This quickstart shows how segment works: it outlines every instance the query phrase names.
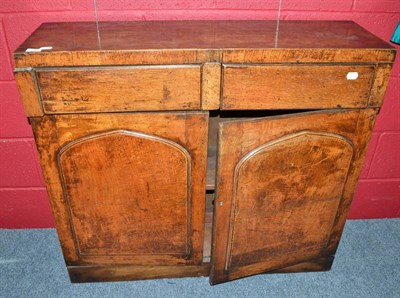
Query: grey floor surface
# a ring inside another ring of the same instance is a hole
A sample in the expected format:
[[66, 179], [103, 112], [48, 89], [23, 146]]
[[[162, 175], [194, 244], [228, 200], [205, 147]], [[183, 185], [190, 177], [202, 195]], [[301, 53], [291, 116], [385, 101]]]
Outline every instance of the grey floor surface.
[[126, 282], [75, 284], [70, 283], [64, 265], [56, 234], [55, 229], [0, 230], [0, 297], [192, 297], [400, 297], [400, 219], [386, 219], [384, 220], [370, 220], [348, 221], [332, 270], [328, 272], [264, 275], [255, 276], [211, 287], [207, 278], [168, 279]]

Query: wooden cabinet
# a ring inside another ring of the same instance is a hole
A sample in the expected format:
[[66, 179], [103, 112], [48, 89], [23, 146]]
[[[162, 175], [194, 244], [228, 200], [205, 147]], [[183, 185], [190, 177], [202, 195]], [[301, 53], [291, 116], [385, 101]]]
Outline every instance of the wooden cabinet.
[[[66, 264], [73, 282], [103, 281], [210, 275], [210, 282], [214, 284], [265, 272], [327, 271], [332, 264], [365, 155], [375, 119], [383, 100], [395, 54], [394, 49], [352, 22], [282, 22], [278, 41], [275, 35], [275, 21], [178, 21], [172, 22], [101, 23], [101, 49], [96, 39], [97, 29], [95, 23], [73, 23], [43, 24], [14, 53], [16, 78], [26, 113], [32, 126]], [[25, 53], [26, 48], [53, 46], [51, 51]]]

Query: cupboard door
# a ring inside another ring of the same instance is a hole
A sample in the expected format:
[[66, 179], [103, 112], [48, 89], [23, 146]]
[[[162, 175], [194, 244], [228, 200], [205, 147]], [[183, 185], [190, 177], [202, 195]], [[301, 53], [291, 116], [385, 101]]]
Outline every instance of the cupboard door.
[[218, 283], [251, 275], [284, 268], [316, 259], [332, 256], [336, 249], [343, 227], [362, 163], [376, 113], [374, 109], [364, 110], [323, 111], [249, 120], [229, 121], [220, 123], [216, 197], [214, 219], [211, 283]]
[[203, 241], [207, 127], [207, 113], [127, 113], [121, 114], [60, 115], [34, 119], [33, 126], [43, 169], [65, 258], [68, 265], [88, 265], [117, 264], [154, 265], [201, 264]]

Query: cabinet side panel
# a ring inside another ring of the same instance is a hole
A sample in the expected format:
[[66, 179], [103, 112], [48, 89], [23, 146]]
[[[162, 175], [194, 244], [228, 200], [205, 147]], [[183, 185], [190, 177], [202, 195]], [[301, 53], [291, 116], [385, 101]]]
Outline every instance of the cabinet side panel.
[[35, 80], [35, 73], [26, 71], [28, 72], [15, 72], [14, 74], [19, 91], [22, 101], [25, 113], [29, 117], [33, 117], [42, 116], [43, 114], [42, 108], [39, 96], [37, 90]]
[[392, 64], [378, 64], [376, 71], [375, 76], [370, 95], [369, 104], [369, 106], [374, 107], [380, 107], [383, 103], [384, 98], [389, 81], [390, 75], [392, 68]]
[[54, 116], [42, 116], [44, 117], [30, 118], [38, 152], [41, 166], [47, 190], [49, 197], [53, 215], [55, 220], [57, 231], [63, 254], [66, 263], [74, 263], [78, 262], [78, 256], [73, 239], [74, 239], [74, 236], [68, 220], [68, 205], [65, 199], [61, 185], [60, 177], [58, 172], [57, 159], [56, 153], [59, 148], [59, 135], [57, 132], [56, 122]]
[[327, 250], [329, 253], [334, 254], [337, 248], [342, 234], [349, 210], [355, 191], [360, 174], [371, 137], [378, 109], [366, 109], [361, 111], [357, 121], [357, 124], [355, 134], [353, 141], [355, 149], [355, 153], [348, 177], [343, 195], [337, 214], [334, 226], [331, 232], [331, 236]]

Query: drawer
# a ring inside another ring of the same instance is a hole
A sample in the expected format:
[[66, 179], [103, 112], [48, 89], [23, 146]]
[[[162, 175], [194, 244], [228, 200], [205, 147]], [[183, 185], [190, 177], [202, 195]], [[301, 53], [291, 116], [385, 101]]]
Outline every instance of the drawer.
[[370, 91], [375, 69], [373, 65], [287, 65], [223, 65], [223, 86], [222, 109], [227, 110], [250, 109], [305, 109], [334, 108], [339, 107], [348, 108], [363, 107], [367, 106]]
[[162, 66], [136, 66], [114, 67], [92, 67], [58, 68], [38, 69], [36, 73], [38, 86], [41, 97], [44, 112], [48, 114], [70, 113], [81, 112], [85, 113], [96, 112], [138, 111], [155, 110], [191, 110], [200, 108], [200, 93], [201, 71], [200, 65], [166, 65]]

